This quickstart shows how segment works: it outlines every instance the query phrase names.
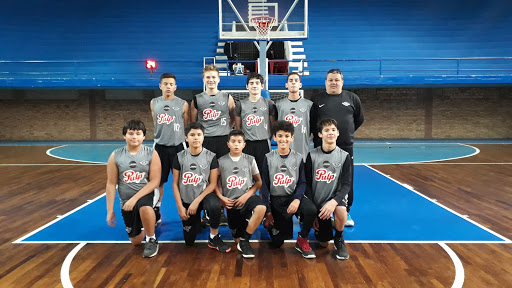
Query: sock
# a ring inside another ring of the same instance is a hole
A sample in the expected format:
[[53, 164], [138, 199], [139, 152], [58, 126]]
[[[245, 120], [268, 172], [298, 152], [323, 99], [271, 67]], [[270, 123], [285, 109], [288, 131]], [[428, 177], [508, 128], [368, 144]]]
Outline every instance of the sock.
[[210, 238], [212, 239], [216, 236], [218, 235], [216, 234], [214, 235], [210, 233]]
[[155, 235], [151, 236], [146, 235], [146, 242], [150, 241], [148, 240], [152, 238], [156, 240], [156, 239]]
[[334, 238], [336, 239], [343, 238], [343, 230], [341, 231], [339, 231], [335, 229], [335, 233]]
[[245, 231], [241, 239], [241, 240], [248, 241], [249, 241], [252, 236], [252, 234], [250, 234], [246, 231]]

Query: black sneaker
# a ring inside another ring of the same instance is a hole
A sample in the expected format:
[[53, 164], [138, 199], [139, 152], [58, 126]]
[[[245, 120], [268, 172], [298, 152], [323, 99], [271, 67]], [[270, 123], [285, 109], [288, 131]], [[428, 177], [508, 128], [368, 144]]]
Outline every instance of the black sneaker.
[[228, 245], [223, 242], [218, 233], [214, 238], [209, 237], [208, 243], [208, 247], [215, 249], [222, 253], [228, 253], [231, 249]]
[[154, 210], [156, 218], [156, 225], [160, 224], [162, 222], [161, 220], [160, 207], [156, 206], [155, 208], [154, 206]]
[[251, 246], [249, 241], [244, 240], [240, 240], [237, 246], [238, 249], [241, 253], [242, 251], [242, 256], [245, 258], [254, 258], [255, 256], [254, 252]]
[[201, 228], [203, 229], [207, 226], [209, 225], [209, 220], [206, 216], [206, 211], [204, 211], [203, 214], [201, 221]]
[[220, 216], [220, 225], [225, 226], [229, 225], [228, 224], [228, 220], [226, 215], [224, 211], [224, 210], [223, 208]]
[[334, 244], [336, 251], [336, 258], [340, 260], [345, 260], [349, 259], [349, 254], [344, 241], [343, 237], [338, 238], [340, 239], [334, 239]]
[[155, 238], [151, 238], [145, 243], [144, 248], [143, 257], [148, 258], [153, 257], [158, 253], [159, 247], [158, 240]]

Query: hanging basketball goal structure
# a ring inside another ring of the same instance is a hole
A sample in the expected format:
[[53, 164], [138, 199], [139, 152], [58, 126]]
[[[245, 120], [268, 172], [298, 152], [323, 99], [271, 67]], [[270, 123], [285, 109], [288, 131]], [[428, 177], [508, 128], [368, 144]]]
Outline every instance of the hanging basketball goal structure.
[[307, 39], [308, 35], [308, 0], [261, 0], [257, 1], [241, 0], [219, 0], [219, 38], [225, 40], [263, 40], [270, 41], [299, 40]]

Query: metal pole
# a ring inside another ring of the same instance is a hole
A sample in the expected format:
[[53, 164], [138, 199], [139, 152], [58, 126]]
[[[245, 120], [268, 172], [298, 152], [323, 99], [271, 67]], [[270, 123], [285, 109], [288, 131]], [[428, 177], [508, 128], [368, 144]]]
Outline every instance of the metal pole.
[[260, 48], [259, 51], [259, 70], [258, 68], [259, 74], [261, 74], [262, 75], [265, 81], [264, 88], [266, 90], [268, 90], [268, 75], [267, 66], [268, 60], [266, 57], [266, 49], [267, 41], [265, 40], [260, 40], [259, 43]]

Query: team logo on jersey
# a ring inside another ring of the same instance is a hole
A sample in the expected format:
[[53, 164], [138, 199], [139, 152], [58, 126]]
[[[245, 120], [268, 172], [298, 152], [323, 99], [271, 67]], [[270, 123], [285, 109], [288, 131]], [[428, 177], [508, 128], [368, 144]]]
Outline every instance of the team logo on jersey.
[[232, 171], [233, 174], [238, 174], [240, 169], [238, 167], [234, 167]]
[[161, 113], [157, 115], [157, 123], [160, 124], [164, 124], [162, 123], [169, 124], [174, 121], [175, 117], [176, 116], [171, 116], [166, 113]]
[[173, 110], [178, 111], [180, 110], [180, 107], [173, 107]]
[[189, 166], [190, 170], [196, 170], [197, 168], [197, 164], [194, 163], [190, 164], [190, 168]]
[[199, 165], [202, 170], [203, 170], [205, 169], [209, 166], [205, 164], [201, 164]]
[[223, 101], [220, 101], [217, 103], [221, 106], [223, 106], [227, 103]]
[[256, 115], [250, 114], [252, 115], [247, 116], [246, 120], [247, 122], [247, 126], [254, 126], [252, 125], [258, 126], [262, 123], [264, 118]]
[[216, 120], [221, 114], [221, 112], [213, 109], [205, 109], [203, 112], [203, 120]]
[[329, 168], [331, 164], [330, 163], [329, 161], [323, 161], [322, 163], [322, 167], [325, 168]]
[[273, 183], [274, 186], [281, 186], [288, 187], [294, 180], [294, 179], [288, 176], [283, 173], [277, 173], [276, 175], [275, 173], [273, 180], [274, 180]]
[[213, 101], [209, 103], [209, 107], [214, 108], [216, 106], [215, 101], [214, 103]]
[[261, 107], [260, 110], [265, 111], [268, 109], [265, 107]]
[[283, 165], [279, 168], [281, 173], [282, 171], [283, 173], [287, 171], [288, 171], [288, 169], [286, 165]]
[[247, 178], [239, 177], [235, 175], [230, 175], [226, 180], [228, 189], [236, 188], [240, 188], [241, 189], [247, 182]]
[[138, 163], [142, 164], [140, 165], [147, 166], [149, 163], [149, 161], [145, 160]]
[[305, 108], [300, 108], [299, 111], [303, 113], [307, 111], [307, 109]]
[[258, 112], [258, 108], [256, 107], [254, 107], [251, 109], [252, 113], [257, 113]]
[[342, 105], [346, 106], [350, 106], [350, 103], [346, 102], [343, 102]]
[[187, 185], [191, 184], [195, 186], [197, 186], [201, 181], [203, 177], [199, 175], [195, 174], [191, 172], [187, 172], [183, 174], [183, 177], [182, 184]]
[[336, 169], [337, 168], [341, 167], [342, 164], [340, 163], [333, 163], [333, 165]]
[[137, 165], [138, 164], [134, 161], [130, 161], [129, 163], [129, 167], [131, 168], [135, 168]]
[[123, 173], [124, 178], [123, 179], [124, 182], [127, 183], [140, 183], [140, 182], [143, 178], [144, 180], [145, 172], [139, 173], [141, 172], [136, 172], [132, 170], [128, 170]]
[[169, 111], [170, 110], [170, 106], [168, 105], [166, 105], [163, 107], [164, 111]]
[[315, 180], [317, 181], [321, 181], [329, 183], [333, 181], [335, 179], [336, 175], [337, 174], [333, 173], [332, 172], [325, 169], [317, 169], [316, 172]]
[[290, 114], [288, 115], [286, 115], [284, 119], [285, 120], [293, 124], [295, 128], [296, 126], [297, 128], [297, 125], [301, 123], [302, 119], [303, 118], [300, 118], [294, 115]]
[[293, 106], [291, 109], [290, 107], [290, 113], [294, 114], [295, 112], [296, 114], [296, 110]]

